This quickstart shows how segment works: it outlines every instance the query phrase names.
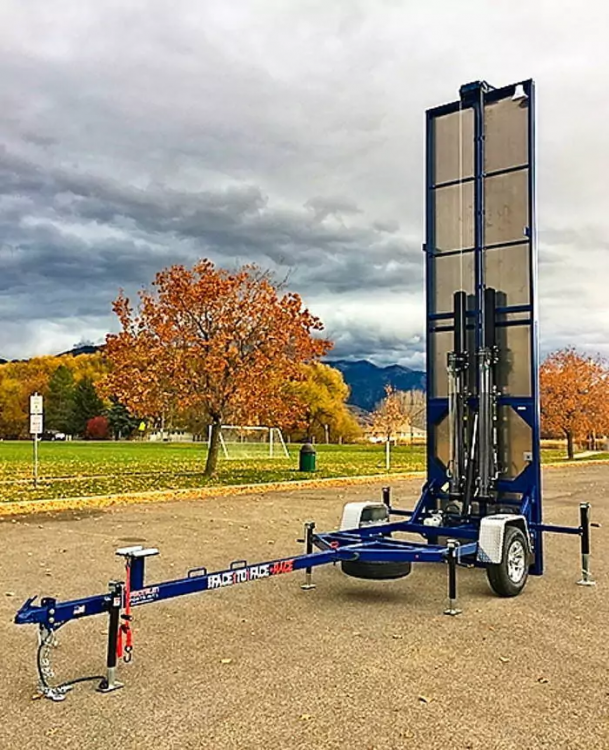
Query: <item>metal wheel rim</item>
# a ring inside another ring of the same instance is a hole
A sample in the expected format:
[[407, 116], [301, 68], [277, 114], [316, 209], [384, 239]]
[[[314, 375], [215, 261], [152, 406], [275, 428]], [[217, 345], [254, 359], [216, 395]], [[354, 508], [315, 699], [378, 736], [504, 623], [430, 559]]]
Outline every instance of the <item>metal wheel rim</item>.
[[508, 576], [513, 583], [517, 584], [521, 582], [525, 574], [526, 568], [526, 551], [521, 541], [517, 539], [513, 541], [508, 550], [507, 561], [507, 570]]

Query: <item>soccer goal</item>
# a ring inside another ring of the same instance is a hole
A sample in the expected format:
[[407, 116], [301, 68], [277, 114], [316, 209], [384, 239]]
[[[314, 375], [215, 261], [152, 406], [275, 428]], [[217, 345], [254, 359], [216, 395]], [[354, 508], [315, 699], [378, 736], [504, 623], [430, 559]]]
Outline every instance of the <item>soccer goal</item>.
[[[290, 458], [281, 430], [275, 427], [222, 425], [220, 429], [220, 448], [225, 459], [273, 458]], [[208, 447], [211, 439], [211, 425], [208, 434]]]

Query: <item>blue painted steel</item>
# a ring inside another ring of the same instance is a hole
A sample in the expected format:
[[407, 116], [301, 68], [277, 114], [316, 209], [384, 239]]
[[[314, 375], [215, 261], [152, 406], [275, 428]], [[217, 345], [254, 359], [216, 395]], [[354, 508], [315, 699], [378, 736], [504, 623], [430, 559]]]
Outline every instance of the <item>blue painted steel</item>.
[[426, 290], [425, 300], [426, 308], [426, 360], [427, 364], [425, 377], [426, 389], [426, 422], [428, 426], [426, 437], [427, 473], [429, 482], [433, 471], [435, 459], [435, 430], [428, 427], [436, 424], [439, 420], [438, 415], [432, 413], [436, 402], [433, 396], [432, 368], [430, 362], [432, 357], [430, 345], [431, 331], [432, 302], [434, 298], [433, 249], [435, 245], [435, 192], [433, 188], [435, 151], [434, 146], [434, 117], [429, 110], [426, 115], [426, 164], [425, 168], [426, 180], [425, 205], [425, 241], [423, 248], [425, 255], [425, 268]]
[[[484, 205], [485, 192], [484, 181], [484, 81], [477, 84], [471, 84], [467, 87], [462, 87], [460, 91], [464, 104], [470, 94], [474, 117], [474, 239], [476, 306], [475, 313], [475, 345], [477, 351], [482, 344], [482, 334], [484, 322], [484, 292], [485, 286], [483, 258], [484, 246], [484, 222], [485, 218]], [[476, 391], [480, 386], [478, 368], [476, 368]]]
[[143, 587], [144, 583], [145, 557], [134, 557], [131, 561], [130, 581], [132, 589], [135, 590]]
[[[535, 475], [532, 489], [533, 499], [531, 511], [531, 524], [542, 524], [542, 498], [540, 440], [539, 359], [537, 278], [538, 274], [538, 247], [536, 213], [537, 209], [536, 194], [536, 125], [533, 113], [529, 118], [528, 148], [529, 174], [529, 227], [531, 248], [530, 253], [530, 302], [532, 306], [532, 321], [533, 333], [531, 345], [532, 381], [532, 407], [535, 413], [532, 424], [533, 460], [532, 465]], [[535, 575], [543, 574], [544, 563], [543, 552], [543, 533], [534, 530], [535, 559], [532, 571]], [[534, 113], [536, 104], [534, 82], [530, 80], [523, 83], [523, 88], [530, 101], [530, 112]]]
[[109, 610], [111, 602], [111, 594], [92, 596], [72, 601], [60, 602], [53, 598], [43, 598], [38, 605], [34, 604], [36, 597], [29, 598], [20, 609], [15, 618], [15, 624], [43, 624], [49, 629], [56, 629], [69, 620], [100, 614]]

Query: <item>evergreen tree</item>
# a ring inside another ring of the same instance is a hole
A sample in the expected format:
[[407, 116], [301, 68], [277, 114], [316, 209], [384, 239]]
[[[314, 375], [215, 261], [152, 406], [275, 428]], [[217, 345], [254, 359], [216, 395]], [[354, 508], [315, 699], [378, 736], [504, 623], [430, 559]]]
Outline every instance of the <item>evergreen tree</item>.
[[48, 393], [45, 402], [45, 429], [68, 433], [72, 431], [74, 411], [75, 387], [74, 378], [70, 369], [64, 365], [60, 365], [53, 373], [49, 381]]
[[122, 404], [113, 398], [110, 408], [105, 412], [114, 438], [117, 439], [129, 437], [139, 424], [139, 420], [131, 414], [127, 407]]
[[72, 424], [74, 434], [84, 435], [86, 430], [87, 422], [93, 418], [102, 415], [104, 411], [104, 406], [103, 402], [98, 395], [92, 380], [88, 377], [84, 377], [76, 385], [74, 396], [74, 410]]

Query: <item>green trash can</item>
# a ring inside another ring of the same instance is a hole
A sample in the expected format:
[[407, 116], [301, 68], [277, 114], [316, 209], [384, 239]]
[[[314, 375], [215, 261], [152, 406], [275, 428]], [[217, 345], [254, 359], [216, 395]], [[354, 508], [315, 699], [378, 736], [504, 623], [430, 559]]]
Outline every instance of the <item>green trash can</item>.
[[316, 469], [316, 451], [312, 444], [308, 443], [304, 443], [300, 450], [299, 457], [299, 471], [304, 472], [314, 472]]

